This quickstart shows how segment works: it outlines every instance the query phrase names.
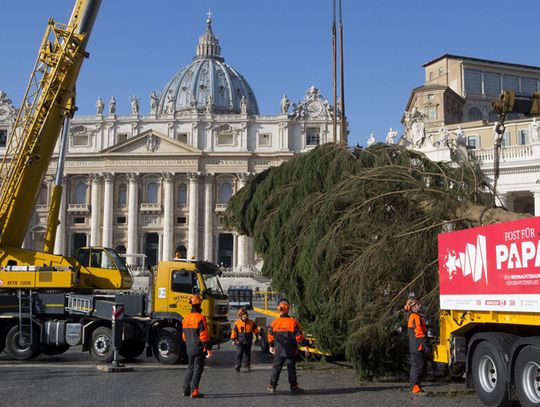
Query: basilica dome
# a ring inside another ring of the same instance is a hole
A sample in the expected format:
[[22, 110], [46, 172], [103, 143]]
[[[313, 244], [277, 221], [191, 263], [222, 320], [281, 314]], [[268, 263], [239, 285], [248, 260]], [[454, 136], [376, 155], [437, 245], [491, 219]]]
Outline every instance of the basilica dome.
[[171, 114], [177, 112], [190, 111], [194, 109], [211, 111], [217, 114], [224, 114], [231, 113], [235, 114], [246, 113], [252, 115], [258, 115], [259, 111], [257, 102], [254, 93], [245, 78], [233, 68], [224, 62], [219, 43], [212, 30], [210, 16], [207, 20], [207, 30], [200, 38], [193, 62], [175, 75], [166, 86], [160, 96], [158, 107], [158, 114]]

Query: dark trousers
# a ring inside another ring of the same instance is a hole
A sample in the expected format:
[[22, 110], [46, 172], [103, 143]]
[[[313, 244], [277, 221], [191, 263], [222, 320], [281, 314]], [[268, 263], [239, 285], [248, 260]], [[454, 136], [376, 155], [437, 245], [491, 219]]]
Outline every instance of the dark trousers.
[[411, 387], [416, 384], [420, 385], [420, 379], [423, 373], [425, 365], [426, 359], [425, 351], [423, 350], [411, 354], [410, 380]]
[[296, 362], [296, 357], [288, 357], [274, 356], [273, 366], [271, 375], [270, 384], [276, 387], [278, 383], [280, 374], [284, 364], [286, 363], [287, 367], [289, 383], [291, 387], [297, 385]]
[[193, 356], [189, 356], [188, 361], [188, 367], [186, 371], [183, 387], [184, 391], [193, 391], [194, 389], [199, 387], [199, 383], [204, 369], [206, 355], [204, 354], [198, 354]]
[[249, 368], [250, 367], [251, 359], [251, 348], [252, 344], [243, 344], [239, 343], [236, 347], [237, 350], [236, 354], [235, 363], [235, 367], [240, 368], [242, 364], [243, 359], [245, 356], [245, 366]]

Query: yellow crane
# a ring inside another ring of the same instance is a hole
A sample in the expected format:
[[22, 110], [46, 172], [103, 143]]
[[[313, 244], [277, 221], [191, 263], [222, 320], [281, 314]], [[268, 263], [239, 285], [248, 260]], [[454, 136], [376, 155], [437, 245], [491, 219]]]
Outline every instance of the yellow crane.
[[[61, 182], [65, 149], [68, 135], [69, 121], [75, 111], [75, 85], [83, 61], [87, 56], [86, 47], [102, 0], [77, 0], [67, 26], [49, 19], [49, 21], [30, 80], [8, 142], [5, 155], [0, 165], [0, 280], [4, 288], [91, 288], [114, 289], [131, 287], [132, 279], [122, 260], [112, 249], [94, 248], [96, 255], [101, 260], [100, 264], [82, 264], [76, 260], [52, 254], [55, 240], [62, 187]], [[63, 133], [56, 182], [53, 190], [43, 253], [21, 249], [36, 201], [63, 124]]]

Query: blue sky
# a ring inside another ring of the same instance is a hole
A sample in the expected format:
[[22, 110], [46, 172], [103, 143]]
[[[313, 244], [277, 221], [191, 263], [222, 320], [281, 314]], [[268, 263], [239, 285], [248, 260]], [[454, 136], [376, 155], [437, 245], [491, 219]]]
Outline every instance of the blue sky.
[[[160, 91], [175, 73], [191, 62], [199, 36], [204, 32], [207, 10], [212, 9], [214, 33], [219, 37], [225, 61], [243, 74], [254, 90], [262, 114], [278, 114], [281, 95], [285, 93], [294, 101], [302, 98], [307, 88], [314, 83], [331, 102], [332, 95], [331, 62], [331, 0], [104, 0], [88, 49], [91, 58], [84, 63], [77, 86], [79, 114], [92, 114], [98, 95], [108, 101], [113, 94], [116, 98], [118, 114], [129, 113], [129, 97], [136, 94], [141, 100], [141, 112], [148, 113], [148, 96], [153, 90]], [[540, 1], [523, 0], [512, 3], [500, 0], [455, 0], [451, 2], [436, 2], [391, 0], [379, 1], [344, 0], [346, 110], [350, 125], [350, 144], [365, 144], [370, 133], [375, 133], [377, 140], [383, 140], [389, 127], [402, 131], [400, 119], [411, 90], [423, 82], [422, 64], [445, 53], [540, 66], [540, 47], [538, 41], [538, 19], [540, 15]], [[1, 43], [0, 86], [18, 106], [24, 92], [48, 18], [67, 23], [74, 0], [2, 0], [0, 32]]]

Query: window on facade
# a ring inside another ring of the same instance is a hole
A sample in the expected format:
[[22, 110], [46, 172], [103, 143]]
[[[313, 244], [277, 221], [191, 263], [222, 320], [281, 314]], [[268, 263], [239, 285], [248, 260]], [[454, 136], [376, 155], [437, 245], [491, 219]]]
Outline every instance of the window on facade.
[[88, 146], [89, 144], [89, 136], [85, 134], [81, 134], [79, 135], [73, 135], [72, 140], [73, 147], [74, 146]]
[[119, 224], [125, 224], [126, 222], [126, 217], [124, 216], [120, 216], [116, 218], [116, 223]]
[[234, 146], [234, 134], [232, 133], [220, 133], [222, 134], [218, 134], [218, 145], [221, 146]]
[[521, 91], [525, 93], [530, 93], [537, 92], [538, 88], [538, 82], [536, 79], [532, 78], [521, 78]]
[[187, 144], [188, 142], [188, 134], [186, 133], [178, 133], [180, 134], [176, 134], [175, 139], [183, 143]]
[[517, 92], [519, 92], [519, 77], [512, 75], [503, 75], [503, 90], [513, 90]]
[[510, 144], [510, 134], [507, 130], [503, 135], [502, 144], [503, 147], [511, 145]]
[[263, 133], [265, 134], [259, 134], [258, 137], [258, 146], [261, 147], [267, 147], [271, 146], [271, 134], [267, 133]]
[[158, 184], [154, 182], [149, 182], [146, 187], [146, 202], [149, 203], [157, 203], [158, 201]]
[[479, 137], [477, 136], [468, 136], [466, 137], [467, 147], [471, 149], [476, 149], [480, 147]]
[[82, 182], [79, 182], [76, 186], [75, 191], [75, 204], [86, 204], [87, 187], [86, 183]]
[[306, 133], [306, 145], [310, 146], [315, 145], [319, 145], [320, 143], [320, 128], [307, 128]]
[[436, 108], [435, 106], [431, 106], [426, 108], [426, 113], [428, 121], [429, 120], [436, 120], [437, 118], [437, 113]]
[[469, 69], [465, 69], [464, 74], [464, 78], [465, 92], [471, 94], [482, 94], [482, 75], [481, 71], [477, 70]]
[[3, 129], [1, 129], [0, 132], [0, 147], [5, 147], [7, 142], [7, 130]]
[[469, 121], [475, 121], [482, 120], [482, 113], [479, 108], [475, 107], [471, 107], [473, 108], [470, 108], [468, 113]]
[[432, 81], [433, 79], [433, 72], [429, 72], [429, 81]]
[[430, 101], [434, 100], [434, 95], [432, 94], [428, 94], [427, 96], [427, 100]]
[[184, 215], [183, 217], [177, 217], [176, 221], [178, 221], [175, 223], [180, 224], [185, 224], [187, 223], [187, 219]]
[[74, 217], [73, 219], [73, 223], [76, 224], [84, 224], [86, 219], [84, 218], [86, 217]]
[[529, 143], [529, 134], [528, 130], [524, 129], [518, 131], [518, 143], [521, 145], [525, 145]]
[[127, 140], [128, 138], [128, 133], [120, 133], [118, 134], [117, 135], [117, 143], [121, 143]]
[[442, 76], [444, 72], [444, 69], [441, 67], [440, 66], [438, 72], [439, 76]]
[[46, 186], [44, 185], [43, 185], [40, 190], [37, 203], [39, 205], [47, 205], [48, 196], [47, 191], [48, 191]]
[[484, 93], [488, 96], [497, 96], [500, 94], [501, 90], [500, 76], [498, 73], [488, 72], [484, 72]]
[[125, 184], [121, 184], [119, 185], [118, 194], [118, 205], [125, 206], [127, 201], [127, 187]]
[[179, 206], [184, 205], [186, 205], [187, 201], [187, 187], [185, 184], [181, 184], [178, 188], [178, 199], [177, 203]]
[[227, 204], [229, 201], [232, 195], [232, 187], [231, 183], [228, 182], [222, 183], [219, 188], [219, 196], [218, 196], [220, 205], [221, 204]]

